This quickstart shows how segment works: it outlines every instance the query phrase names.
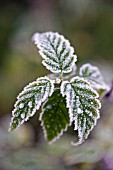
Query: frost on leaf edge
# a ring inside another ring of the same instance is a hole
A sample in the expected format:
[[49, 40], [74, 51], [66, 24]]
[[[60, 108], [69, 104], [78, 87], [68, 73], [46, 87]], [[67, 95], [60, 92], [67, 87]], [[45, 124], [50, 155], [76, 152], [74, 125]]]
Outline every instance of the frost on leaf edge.
[[[70, 81], [66, 80], [62, 82], [60, 89], [61, 93], [64, 98], [65, 95], [64, 90], [64, 86], [65, 84], [69, 84], [70, 86], [70, 83], [74, 82], [73, 81], [78, 79], [86, 82], [88, 86], [89, 84], [89, 87], [88, 87], [91, 91], [95, 93], [96, 96], [94, 97], [95, 99], [99, 97], [99, 95], [96, 90], [95, 90], [91, 87], [90, 82], [89, 82], [85, 79], [83, 77], [75, 76], [77, 77], [73, 77]], [[69, 108], [69, 106], [67, 102], [66, 103], [67, 105], [65, 106], [69, 109], [69, 114], [71, 124], [73, 121], [73, 115], [70, 109]], [[68, 95], [66, 98], [66, 101], [68, 101]]]
[[[102, 89], [106, 91], [110, 90], [109, 89], [109, 87], [105, 82], [103, 76], [99, 68], [98, 67], [93, 65], [89, 63], [85, 63], [87, 64], [83, 64], [80, 68], [79, 73], [80, 76], [82, 76], [87, 79], [88, 78], [83, 76], [83, 72], [84, 68], [88, 67], [90, 69], [91, 67], [91, 71], [93, 67], [93, 71], [95, 69], [96, 71], [97, 69], [97, 71], [100, 75], [102, 79], [101, 82], [102, 80], [103, 85], [98, 85], [98, 83], [95, 84], [97, 85], [91, 85], [92, 87], [98, 89], [96, 90]], [[89, 83], [91, 84], [90, 81]]]
[[[62, 35], [57, 32], [56, 32], [48, 31], [50, 32], [46, 32], [40, 33], [38, 32], [33, 34], [32, 39], [32, 40], [39, 50], [39, 54], [41, 55], [44, 60], [42, 62], [43, 65], [49, 70], [54, 73], [59, 73], [63, 72], [64, 73], [68, 73], [72, 72], [74, 65], [75, 67], [75, 63], [77, 60], [77, 56], [78, 55], [74, 54], [74, 49], [71, 45], [68, 39], [67, 39]], [[39, 45], [41, 44], [37, 42], [37, 40], [40, 35], [56, 35], [56, 38], [58, 36], [59, 37], [60, 36], [63, 42], [64, 40], [68, 48], [68, 46], [69, 46], [72, 52], [72, 54], [71, 54], [74, 58], [72, 63], [70, 67], [70, 69], [66, 70], [54, 70], [49, 66], [48, 65], [47, 63], [46, 65], [46, 60], [48, 60], [45, 54], [43, 54], [43, 48]]]
[[[10, 132], [11, 131], [15, 130], [21, 126], [19, 125], [22, 125], [25, 121], [29, 120], [29, 118], [33, 116], [36, 112], [36, 111], [40, 109], [41, 104], [50, 96], [51, 96], [54, 91], [54, 82], [55, 84], [54, 80], [49, 79], [47, 76], [43, 76], [45, 77], [41, 77], [30, 83], [26, 86], [24, 87], [22, 91], [18, 94], [17, 99], [17, 100], [14, 105], [14, 108], [12, 112], [12, 115], [8, 131]], [[43, 80], [45, 79], [49, 81], [50, 81], [51, 85], [51, 90], [48, 96], [46, 92], [46, 95], [44, 95], [44, 98], [40, 100], [38, 105], [34, 108], [31, 114], [31, 116], [27, 117], [20, 122], [22, 123], [19, 123], [17, 127], [14, 129], [11, 128], [11, 127], [13, 120], [13, 118], [16, 116], [14, 114], [17, 109], [16, 110], [16, 106], [20, 100], [19, 97], [20, 95], [24, 94], [24, 93], [30, 85], [32, 85], [37, 82], [38, 84], [38, 81]]]
[[[65, 84], [69, 84], [73, 82], [73, 81], [77, 79], [85, 81], [89, 86], [90, 90], [95, 93], [95, 97], [92, 97], [96, 100], [98, 100], [98, 104], [99, 104], [98, 109], [96, 109], [97, 111], [97, 116], [95, 120], [94, 124], [90, 130], [89, 131], [85, 139], [89, 138], [88, 137], [88, 136], [94, 127], [97, 123], [97, 121], [100, 117], [100, 114], [99, 109], [101, 108], [101, 104], [99, 99], [98, 99], [99, 97], [99, 96], [98, 92], [91, 87], [90, 82], [89, 82], [85, 79], [83, 77], [75, 76], [77, 77], [73, 77], [70, 81], [71, 82], [67, 81], [63, 81], [61, 85], [61, 88], [60, 88], [62, 96], [65, 96], [64, 89], [65, 85], [64, 87]], [[79, 135], [78, 133], [79, 141], [75, 143], [74, 142], [70, 143], [75, 146], [77, 146], [83, 143], [84, 142]], [[69, 108], [68, 104], [67, 107], [69, 110], [69, 115], [71, 124], [73, 121], [78, 121], [75, 119], [73, 119], [73, 115], [70, 109]], [[66, 96], [66, 103], [68, 103], [67, 100], [68, 100], [68, 96]], [[79, 130], [78, 129], [78, 127], [75, 129], [74, 127], [74, 130]]]
[[[43, 115], [45, 110], [43, 107], [47, 101], [48, 99], [43, 103], [42, 108], [42, 113], [41, 111], [39, 119], [41, 122], [41, 124], [44, 136], [45, 140], [48, 141], [49, 146], [50, 145], [57, 141], [63, 134], [66, 130], [67, 131], [69, 125], [70, 127], [71, 124], [66, 125], [65, 129], [62, 129], [60, 133], [53, 139], [50, 141], [47, 140], [47, 135], [46, 130], [44, 124], [44, 122], [42, 118]], [[60, 88], [56, 88], [54, 89], [58, 89]]]

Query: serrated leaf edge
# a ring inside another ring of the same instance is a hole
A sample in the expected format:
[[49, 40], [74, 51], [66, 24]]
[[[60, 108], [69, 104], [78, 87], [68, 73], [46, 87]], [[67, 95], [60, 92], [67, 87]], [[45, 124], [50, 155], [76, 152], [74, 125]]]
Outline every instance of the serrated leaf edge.
[[[68, 48], [69, 45], [72, 54], [71, 54], [74, 58], [72, 63], [70, 67], [70, 69], [66, 70], [62, 70], [63, 73], [67, 73], [71, 72], [74, 66], [75, 66], [75, 62], [77, 61], [77, 55], [74, 54], [74, 49], [70, 44], [69, 40], [68, 40], [62, 35], [57, 32], [53, 32], [49, 31], [50, 32], [38, 33], [40, 32], [35, 33], [32, 37], [32, 41], [33, 41], [35, 45], [36, 43], [36, 45], [39, 49], [39, 53], [42, 57], [44, 60], [42, 62], [43, 65], [49, 70], [54, 73], [59, 73], [62, 71], [60, 70], [54, 70], [49, 66], [48, 65], [47, 63], [46, 65], [46, 61], [48, 60], [46, 56], [43, 52], [43, 48], [39, 45], [41, 44], [37, 42], [38, 37], [41, 35], [45, 35], [49, 36], [47, 35], [53, 36], [53, 34], [59, 37], [60, 36], [63, 42], [64, 40]], [[60, 65], [58, 65], [52, 61], [50, 62], [58, 66]], [[60, 51], [60, 45], [63, 43], [61, 43], [58, 48], [59, 48]]]
[[[89, 85], [88, 88], [89, 89], [97, 95], [94, 97], [95, 99], [99, 97], [99, 95], [96, 90], [93, 89], [88, 81], [81, 77], [77, 76], [75, 77], [73, 77], [70, 82], [68, 81], [64, 81], [62, 82], [60, 90], [63, 97], [65, 96], [64, 89], [65, 84], [69, 84], [70, 87], [70, 83], [71, 83], [76, 80], [78, 79], [84, 81]], [[72, 114], [71, 109], [69, 109], [70, 107], [69, 106], [69, 102], [68, 101], [69, 97], [67, 94], [66, 99], [66, 104], [68, 105], [66, 105], [69, 110], [70, 123], [71, 122], [72, 124], [73, 120], [73, 112]], [[73, 93], [73, 95], [74, 95], [74, 94]]]
[[[79, 79], [80, 80], [84, 81], [89, 85], [88, 87], [94, 94], [95, 92], [95, 97], [92, 97], [96, 100], [98, 100], [99, 107], [98, 108], [97, 110], [96, 108], [97, 112], [97, 116], [95, 120], [94, 124], [91, 128], [87, 134], [86, 138], [85, 138], [86, 140], [88, 136], [94, 127], [97, 123], [97, 119], [101, 118], [100, 117], [99, 109], [101, 108], [101, 104], [99, 100], [97, 99], [99, 96], [99, 95], [96, 90], [94, 90], [91, 86], [89, 82], [82, 77], [76, 76], [77, 77], [73, 77], [70, 81], [70, 82], [68, 81], [64, 81], [62, 82], [60, 90], [61, 90], [61, 93], [63, 97], [65, 96], [64, 89], [65, 84], [67, 84], [71, 85], [69, 84], [74, 82], [74, 81]], [[66, 95], [66, 101], [67, 107], [69, 110], [69, 115], [71, 124], [74, 120], [75, 122], [74, 121], [75, 126], [74, 130], [77, 130], [77, 128], [79, 132], [79, 130], [77, 124], [76, 126], [77, 116], [73, 119], [73, 113], [72, 113], [70, 108], [69, 105], [68, 98], [69, 100], [68, 95]], [[72, 141], [72, 145], [76, 146], [82, 144], [84, 142], [81, 137], [81, 135], [80, 137], [78, 132], [79, 141], [75, 143], [73, 142]]]
[[[45, 109], [43, 107], [47, 101], [48, 99], [43, 103], [42, 108], [42, 112], [41, 112], [39, 117], [39, 121], [41, 121], [41, 125], [43, 130], [45, 140], [46, 139], [47, 141], [47, 135], [46, 130], [44, 124], [44, 120], [43, 122], [42, 117], [44, 113]], [[61, 132], [57, 135], [59, 136], [57, 136], [52, 140], [48, 142], [49, 145], [53, 144], [55, 142], [62, 136], [65, 131], [67, 131], [68, 126], [70, 126], [70, 124], [65, 126], [67, 127], [66, 128], [61, 130]], [[59, 88], [54, 88], [57, 89]]]
[[[10, 132], [12, 130], [11, 127], [13, 120], [15, 111], [17, 110], [16, 106], [20, 100], [19, 101], [19, 96], [23, 94], [27, 91], [27, 89], [29, 86], [35, 84], [33, 83], [37, 83], [41, 80], [44, 80], [45, 79], [49, 81], [50, 81], [51, 85], [51, 90], [49, 94], [50, 97], [54, 91], [54, 80], [49, 79], [48, 77], [44, 76], [45, 77], [41, 77], [30, 83], [25, 87], [24, 88], [22, 92], [21, 91], [17, 97], [17, 100], [15, 104], [14, 105], [15, 108], [14, 109], [12, 112], [12, 115], [10, 125], [8, 131]], [[39, 110], [40, 107], [43, 102], [48, 98], [48, 94], [47, 93], [43, 96], [45, 97], [39, 101], [37, 106], [33, 109], [32, 113], [28, 118], [27, 116], [25, 120], [24, 118], [21, 122], [21, 124], [20, 122], [16, 128], [17, 129], [22, 124], [35, 114], [37, 110]]]
[[[103, 85], [100, 85], [96, 83], [95, 82], [96, 86], [97, 91], [98, 90], [102, 88], [104, 90], [108, 91], [109, 90], [109, 86], [105, 83], [102, 75], [98, 67], [95, 66], [89, 63], [85, 63], [87, 64], [83, 64], [80, 68], [79, 73], [80, 76], [83, 76], [83, 74], [82, 73], [85, 67], [88, 67], [92, 69], [93, 67], [94, 70], [98, 70], [98, 73], [102, 76], [102, 80], [103, 82], [102, 81]], [[95, 87], [95, 85], [93, 85], [89, 82], [94, 89]], [[87, 78], [88, 77], [86, 77], [86, 78]], [[84, 78], [85, 78], [85, 77], [84, 77]]]

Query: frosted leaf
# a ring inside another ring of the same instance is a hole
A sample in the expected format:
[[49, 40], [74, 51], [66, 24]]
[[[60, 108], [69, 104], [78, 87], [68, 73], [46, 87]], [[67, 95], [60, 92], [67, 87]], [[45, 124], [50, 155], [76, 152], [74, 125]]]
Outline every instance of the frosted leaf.
[[24, 103], [21, 103], [19, 106], [20, 109], [24, 107]]
[[105, 82], [102, 75], [100, 71], [97, 67], [90, 64], [84, 64], [80, 69], [79, 74], [81, 74], [79, 75], [83, 77], [89, 81], [92, 87], [98, 91], [102, 90], [100, 91], [103, 91], [100, 93], [104, 93], [103, 92], [108, 90], [109, 88]]
[[79, 115], [82, 111], [81, 108], [77, 108], [77, 112]]
[[32, 108], [32, 102], [31, 100], [28, 104], [29, 107]]
[[26, 86], [20, 94], [18, 95], [17, 100], [14, 106], [15, 107], [13, 111], [12, 112], [12, 117], [9, 130], [13, 130], [20, 126], [25, 121], [26, 121], [36, 113], [36, 110], [38, 110], [43, 102], [49, 97], [47, 96], [51, 96], [54, 90], [54, 87], [53, 80], [51, 80], [47, 77], [42, 77], [40, 78], [39, 78], [35, 81]]
[[25, 117], [25, 113], [22, 113], [21, 116], [22, 119], [26, 118]]
[[44, 33], [35, 33], [32, 39], [35, 44], [36, 44], [39, 49], [39, 54], [42, 56], [43, 60], [42, 62], [44, 66], [46, 66], [47, 69], [54, 73], [61, 73], [59, 72], [67, 73], [71, 72], [73, 67], [74, 66], [76, 61], [77, 61], [77, 57], [74, 53], [74, 51], [73, 47], [70, 46], [70, 42], [61, 35], [57, 33], [51, 32], [46, 32]]
[[97, 120], [99, 117], [99, 110], [101, 106], [100, 102], [97, 98], [99, 97], [98, 93], [91, 87], [90, 83], [86, 80], [80, 77], [73, 77], [70, 82], [68, 81], [64, 81], [61, 86], [61, 94], [64, 96], [66, 96], [67, 107], [69, 110], [70, 122], [72, 122], [74, 121], [75, 128], [73, 129], [77, 130], [78, 128], [78, 134], [79, 140], [78, 144], [82, 143], [88, 136], [90, 132], [96, 124]]
[[60, 94], [60, 89], [56, 89], [52, 95], [52, 96], [48, 98], [48, 99], [44, 104], [42, 109], [42, 113], [41, 114], [40, 119], [42, 123], [41, 124], [43, 128], [45, 136], [46, 140], [47, 139], [50, 144], [56, 141], [63, 133], [63, 131], [66, 131], [68, 126], [69, 125], [70, 125], [68, 110], [66, 107], [66, 101], [64, 97]]

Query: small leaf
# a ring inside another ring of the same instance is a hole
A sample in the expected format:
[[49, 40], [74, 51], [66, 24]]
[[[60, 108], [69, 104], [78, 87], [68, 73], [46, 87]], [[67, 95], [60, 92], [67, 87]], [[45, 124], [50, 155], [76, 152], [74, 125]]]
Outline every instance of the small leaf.
[[54, 73], [61, 73], [59, 72], [67, 73], [71, 72], [74, 65], [77, 60], [77, 56], [75, 54], [74, 56], [74, 51], [73, 47], [70, 46], [70, 42], [63, 37], [65, 36], [60, 35], [57, 33], [50, 32], [47, 32], [43, 33], [35, 33], [32, 39], [39, 49], [39, 52], [42, 57], [44, 60], [42, 62], [44, 66], [46, 66], [47, 69]]
[[109, 90], [108, 89], [108, 86], [107, 85], [104, 81], [103, 77], [100, 71], [97, 67], [90, 64], [84, 64], [80, 69], [80, 73], [79, 71], [80, 76], [81, 76], [88, 80], [93, 88], [97, 90], [101, 96], [105, 91]]
[[70, 122], [74, 121], [74, 126], [75, 124], [74, 130], [78, 130], [79, 141], [78, 144], [82, 143], [88, 136], [90, 132], [96, 124], [97, 120], [99, 117], [99, 111], [98, 109], [102, 106], [97, 98], [99, 97], [97, 92], [93, 89], [92, 88], [88, 82], [82, 78], [78, 77], [73, 77], [70, 82], [68, 81], [64, 81], [61, 86], [61, 92], [63, 96], [66, 96], [67, 108], [69, 108]]
[[46, 137], [49, 143], [52, 143], [56, 141], [56, 140], [64, 133], [62, 132], [67, 130], [67, 127], [70, 123], [69, 119], [68, 110], [66, 107], [66, 101], [64, 97], [60, 94], [60, 90], [58, 89], [56, 89], [52, 95], [52, 96], [48, 98], [48, 100], [44, 103], [43, 108], [42, 115], [41, 113], [40, 119], [42, 122], [42, 126], [44, 130], [45, 137]]
[[22, 92], [18, 95], [17, 100], [17, 101], [14, 106], [15, 107], [12, 113], [12, 117], [10, 125], [9, 131], [12, 130], [16, 129], [18, 127], [22, 124], [35, 114], [36, 110], [38, 110], [43, 102], [49, 97], [47, 96], [51, 96], [53, 92], [54, 88], [54, 86], [53, 81], [46, 77], [43, 77], [39, 78], [35, 81], [26, 86]]

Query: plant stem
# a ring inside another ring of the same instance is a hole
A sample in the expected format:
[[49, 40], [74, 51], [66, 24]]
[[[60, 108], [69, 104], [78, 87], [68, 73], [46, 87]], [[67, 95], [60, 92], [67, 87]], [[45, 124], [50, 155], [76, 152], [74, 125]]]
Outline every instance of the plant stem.
[[61, 70], [60, 77], [61, 83], [63, 80], [63, 72]]

